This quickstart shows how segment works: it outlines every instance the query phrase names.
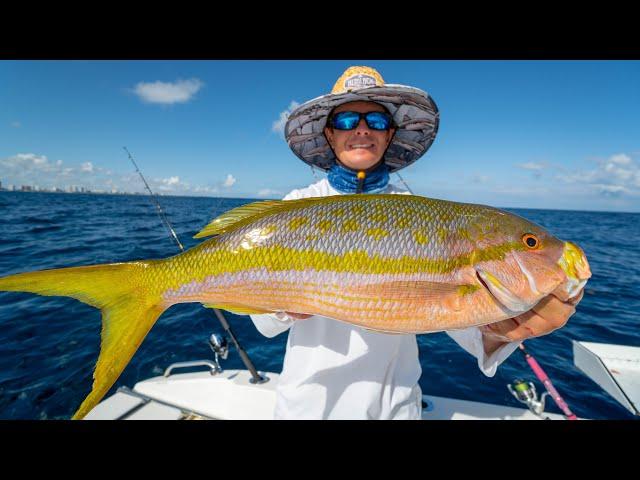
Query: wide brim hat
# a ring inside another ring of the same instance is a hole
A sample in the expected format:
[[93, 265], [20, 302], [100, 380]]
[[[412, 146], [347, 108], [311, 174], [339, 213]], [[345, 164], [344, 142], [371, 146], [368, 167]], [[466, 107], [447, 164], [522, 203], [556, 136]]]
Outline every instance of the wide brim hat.
[[371, 101], [383, 105], [393, 117], [396, 131], [392, 141], [385, 154], [384, 160], [391, 172], [407, 167], [424, 155], [434, 141], [439, 125], [439, 114], [436, 104], [426, 92], [417, 88], [395, 84], [385, 84], [380, 74], [373, 68], [362, 66], [355, 66], [347, 69], [337, 81], [330, 93], [310, 100], [301, 105], [291, 112], [285, 126], [285, 139], [295, 155], [308, 164], [327, 171], [335, 164], [336, 158], [324, 135], [327, 117], [334, 108], [345, 103], [357, 101]]

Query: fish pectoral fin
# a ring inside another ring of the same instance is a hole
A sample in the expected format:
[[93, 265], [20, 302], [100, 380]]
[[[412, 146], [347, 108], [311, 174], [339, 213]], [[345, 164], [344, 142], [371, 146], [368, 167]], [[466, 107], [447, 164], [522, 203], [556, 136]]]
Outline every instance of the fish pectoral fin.
[[209, 308], [215, 309], [226, 310], [232, 313], [240, 315], [247, 315], [260, 314], [273, 313], [272, 311], [259, 309], [254, 307], [250, 307], [242, 305], [220, 303], [216, 304], [203, 304], [204, 307]]

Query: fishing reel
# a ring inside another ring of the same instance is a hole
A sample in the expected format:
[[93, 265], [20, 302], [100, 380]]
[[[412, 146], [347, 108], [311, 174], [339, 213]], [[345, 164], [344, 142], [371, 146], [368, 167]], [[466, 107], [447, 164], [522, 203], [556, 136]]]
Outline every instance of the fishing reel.
[[226, 360], [228, 356], [229, 349], [228, 342], [226, 338], [220, 335], [214, 333], [210, 337], [209, 341], [209, 345], [213, 352], [215, 357], [215, 362], [218, 372], [222, 372], [222, 368], [220, 367], [219, 358]]
[[548, 418], [542, 416], [545, 406], [546, 398], [549, 394], [545, 391], [539, 399], [538, 398], [536, 388], [532, 382], [526, 382], [520, 379], [516, 379], [512, 383], [507, 385], [507, 387], [513, 396], [520, 402], [526, 405], [530, 411], [541, 418], [548, 419]]

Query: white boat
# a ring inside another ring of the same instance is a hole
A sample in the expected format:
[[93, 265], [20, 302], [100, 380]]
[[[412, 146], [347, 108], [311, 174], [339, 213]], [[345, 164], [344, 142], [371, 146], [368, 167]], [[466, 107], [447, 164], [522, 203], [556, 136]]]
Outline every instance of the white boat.
[[[279, 380], [279, 374], [271, 372], [256, 372], [256, 377], [248, 370], [223, 370], [220, 365], [219, 358], [226, 358], [227, 350], [226, 343], [221, 337], [212, 335], [210, 344], [215, 354], [215, 359], [171, 364], [162, 375], [139, 382], [131, 389], [123, 387], [92, 409], [84, 419], [91, 420], [175, 420], [191, 419], [264, 420], [273, 418], [276, 388]], [[639, 416], [640, 396], [640, 348], [574, 341], [574, 364], [633, 413]], [[557, 420], [566, 419], [563, 415], [544, 412], [546, 394], [538, 398], [533, 383], [521, 381], [515, 389], [509, 384], [510, 391], [529, 408], [520, 408], [423, 394], [422, 420]], [[173, 373], [179, 368], [207, 367], [207, 371], [184, 373]]]

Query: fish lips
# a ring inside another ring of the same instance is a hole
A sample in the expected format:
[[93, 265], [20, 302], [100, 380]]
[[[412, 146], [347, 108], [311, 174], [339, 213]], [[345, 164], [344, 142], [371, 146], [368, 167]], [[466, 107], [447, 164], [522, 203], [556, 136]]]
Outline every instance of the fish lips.
[[558, 261], [558, 264], [562, 269], [566, 276], [566, 280], [554, 293], [560, 300], [565, 301], [578, 295], [592, 275], [586, 256], [581, 248], [572, 242], [565, 242], [562, 255]]

